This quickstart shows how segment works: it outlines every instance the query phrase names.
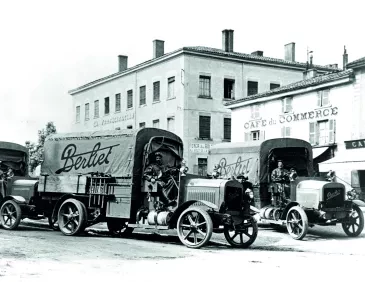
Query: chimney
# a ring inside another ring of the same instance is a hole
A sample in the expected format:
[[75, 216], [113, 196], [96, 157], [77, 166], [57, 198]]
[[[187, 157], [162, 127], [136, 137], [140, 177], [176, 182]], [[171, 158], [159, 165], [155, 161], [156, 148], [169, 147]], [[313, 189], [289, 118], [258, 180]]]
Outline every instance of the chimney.
[[338, 64], [327, 64], [329, 65], [325, 65], [325, 67], [336, 69], [338, 69]]
[[346, 70], [346, 66], [348, 63], [348, 56], [347, 51], [345, 45], [344, 47], [343, 62], [343, 70]]
[[234, 32], [235, 31], [230, 29], [226, 29], [222, 31], [222, 47], [223, 51], [228, 52], [233, 52]]
[[157, 58], [163, 56], [164, 54], [164, 41], [160, 40], [154, 40], [153, 43], [153, 58]]
[[317, 75], [317, 70], [313, 68], [312, 68], [310, 69], [309, 69], [303, 72], [303, 80], [304, 80], [316, 77]]
[[293, 42], [291, 43], [289, 43], [284, 46], [285, 48], [285, 55], [284, 59], [289, 61], [293, 61], [294, 63], [295, 59], [295, 43]]
[[120, 55], [118, 56], [119, 68], [119, 72], [121, 72], [127, 69], [128, 67], [128, 56]]
[[251, 53], [252, 55], [259, 56], [263, 56], [263, 51], [258, 51], [260, 50], [256, 51], [255, 51]]

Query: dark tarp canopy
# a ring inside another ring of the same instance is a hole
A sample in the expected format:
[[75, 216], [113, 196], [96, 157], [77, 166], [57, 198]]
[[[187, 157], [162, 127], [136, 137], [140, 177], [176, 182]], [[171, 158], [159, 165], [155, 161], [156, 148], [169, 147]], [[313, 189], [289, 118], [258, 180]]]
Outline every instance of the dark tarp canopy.
[[1, 167], [4, 166], [12, 168], [14, 171], [15, 175], [23, 175], [27, 173], [28, 153], [28, 149], [24, 146], [14, 143], [10, 142], [6, 142], [0, 141], [0, 155]]

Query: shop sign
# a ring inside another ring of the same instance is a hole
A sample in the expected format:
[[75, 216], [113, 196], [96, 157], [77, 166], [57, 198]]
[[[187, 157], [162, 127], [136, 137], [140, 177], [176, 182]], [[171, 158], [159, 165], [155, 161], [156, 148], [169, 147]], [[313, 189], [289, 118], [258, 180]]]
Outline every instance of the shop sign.
[[358, 139], [360, 140], [355, 140], [345, 141], [346, 150], [347, 149], [354, 149], [365, 148], [365, 139]]
[[192, 143], [190, 146], [190, 152], [195, 153], [208, 153], [209, 150], [212, 145], [213, 144], [196, 143]]
[[338, 114], [338, 108], [336, 107], [331, 107], [329, 108], [319, 109], [307, 112], [287, 114], [285, 115], [280, 115], [278, 119], [265, 119], [253, 120], [245, 123], [244, 126], [245, 129], [255, 129], [260, 127], [264, 127], [268, 125], [272, 125], [279, 124], [289, 123], [297, 121], [308, 120], [316, 119], [325, 117], [334, 116]]
[[124, 115], [115, 116], [107, 118], [105, 118], [100, 121], [96, 120], [94, 123], [94, 127], [104, 126], [104, 125], [117, 123], [120, 122], [134, 119], [134, 113], [128, 113]]

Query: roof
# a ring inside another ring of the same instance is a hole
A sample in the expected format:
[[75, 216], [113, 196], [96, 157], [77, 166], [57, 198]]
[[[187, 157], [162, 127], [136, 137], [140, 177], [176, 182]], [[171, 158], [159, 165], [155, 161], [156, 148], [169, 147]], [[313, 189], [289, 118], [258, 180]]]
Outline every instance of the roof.
[[249, 96], [239, 99], [230, 101], [224, 104], [225, 106], [229, 106], [243, 102], [253, 100], [260, 98], [272, 96], [278, 94], [296, 90], [303, 89], [310, 87], [320, 85], [329, 82], [349, 77], [353, 74], [353, 69], [338, 72], [334, 72], [327, 74], [320, 75], [309, 79], [303, 80], [270, 90], [265, 92], [259, 93], [255, 95]]
[[365, 57], [363, 57], [347, 64], [346, 66], [347, 68], [351, 68], [364, 67], [365, 65]]
[[8, 150], [21, 151], [27, 154], [29, 153], [29, 151], [26, 147], [16, 143], [10, 142], [0, 141], [0, 149]]
[[[229, 59], [234, 59], [238, 60], [247, 61], [254, 63], [273, 65], [278, 65], [283, 67], [296, 68], [300, 69], [305, 70], [306, 66], [306, 63], [295, 62], [286, 60], [249, 54], [234, 52], [226, 52], [220, 49], [216, 48], [205, 47], [199, 46], [194, 46], [192, 47], [184, 47], [163, 55], [163, 56], [149, 60], [137, 65], [120, 72], [117, 72], [109, 75], [90, 82], [81, 86], [68, 91], [69, 94], [74, 94], [85, 89], [106, 81], [112, 79], [122, 76], [135, 70], [145, 67], [149, 65], [154, 64], [174, 56], [184, 53], [189, 54], [195, 54], [209, 56], [216, 56], [223, 57]], [[334, 68], [316, 65], [313, 66], [318, 70], [326, 72], [331, 71], [338, 70]]]

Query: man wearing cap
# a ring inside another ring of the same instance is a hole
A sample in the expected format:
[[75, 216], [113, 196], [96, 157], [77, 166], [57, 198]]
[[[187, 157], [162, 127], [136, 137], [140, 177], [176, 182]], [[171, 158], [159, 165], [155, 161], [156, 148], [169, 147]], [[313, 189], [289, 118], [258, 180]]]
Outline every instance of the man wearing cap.
[[289, 180], [289, 174], [290, 174], [288, 170], [284, 169], [283, 161], [282, 160], [278, 160], [278, 167], [272, 171], [271, 177], [272, 181], [278, 184], [280, 188], [284, 188], [285, 195], [288, 199], [289, 197], [290, 192]]
[[155, 155], [155, 163], [151, 163], [145, 170], [144, 175], [144, 179], [145, 179], [153, 184], [157, 183], [158, 187], [162, 190], [162, 193], [164, 197], [168, 204], [172, 203], [174, 200], [170, 199], [169, 195], [172, 190], [176, 186], [172, 177], [168, 172], [168, 167], [163, 164], [162, 159], [162, 155], [160, 152], [156, 152]]

